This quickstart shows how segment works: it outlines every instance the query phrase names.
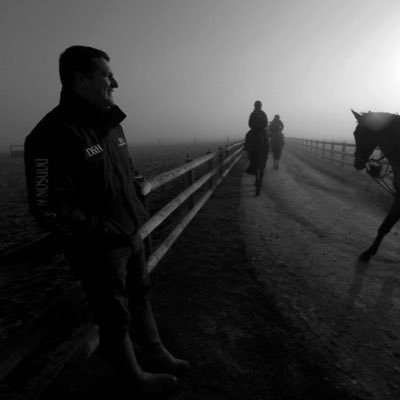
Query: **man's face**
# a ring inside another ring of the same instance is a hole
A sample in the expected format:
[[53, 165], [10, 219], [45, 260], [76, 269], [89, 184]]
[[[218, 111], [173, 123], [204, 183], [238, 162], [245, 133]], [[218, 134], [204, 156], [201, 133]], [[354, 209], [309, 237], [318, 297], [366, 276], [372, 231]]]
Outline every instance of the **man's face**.
[[81, 89], [81, 94], [95, 106], [102, 109], [106, 109], [114, 105], [113, 90], [118, 87], [118, 84], [114, 77], [109, 65], [108, 61], [103, 58], [94, 58], [93, 61], [97, 68], [87, 76], [84, 77]]

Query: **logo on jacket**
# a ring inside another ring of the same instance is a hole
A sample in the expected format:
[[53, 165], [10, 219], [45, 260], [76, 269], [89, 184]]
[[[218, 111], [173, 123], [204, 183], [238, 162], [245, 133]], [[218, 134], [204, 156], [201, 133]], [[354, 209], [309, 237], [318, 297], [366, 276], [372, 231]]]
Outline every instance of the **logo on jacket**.
[[126, 145], [126, 143], [123, 137], [118, 137], [118, 144], [120, 147]]
[[49, 178], [49, 165], [48, 167], [49, 160], [45, 159], [35, 158], [35, 192], [37, 204], [40, 207], [46, 207], [48, 204]]
[[102, 147], [98, 144], [96, 145], [95, 145], [85, 149], [86, 154], [90, 157], [94, 157], [93, 156], [102, 152], [104, 152], [103, 151]]

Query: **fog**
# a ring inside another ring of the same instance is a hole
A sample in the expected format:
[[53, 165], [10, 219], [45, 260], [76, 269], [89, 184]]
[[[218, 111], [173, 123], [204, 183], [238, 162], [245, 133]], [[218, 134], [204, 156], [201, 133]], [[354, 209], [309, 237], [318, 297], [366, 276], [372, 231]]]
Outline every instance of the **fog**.
[[247, 120], [255, 100], [260, 99], [270, 120], [277, 113], [284, 122], [286, 136], [351, 140], [355, 122], [349, 110], [398, 112], [400, 108], [400, 3], [396, 0], [270, 0], [113, 0], [40, 0], [2, 0], [0, 6], [2, 87], [0, 92], [2, 108], [0, 149], [4, 149], [11, 144], [22, 144], [25, 137], [40, 119], [58, 103], [60, 88], [58, 73], [58, 56], [66, 47], [76, 44], [93, 46], [105, 51], [111, 56], [111, 66], [120, 85], [114, 95], [117, 104], [129, 115], [123, 126], [130, 144], [170, 143], [180, 141], [241, 138], [247, 130]]

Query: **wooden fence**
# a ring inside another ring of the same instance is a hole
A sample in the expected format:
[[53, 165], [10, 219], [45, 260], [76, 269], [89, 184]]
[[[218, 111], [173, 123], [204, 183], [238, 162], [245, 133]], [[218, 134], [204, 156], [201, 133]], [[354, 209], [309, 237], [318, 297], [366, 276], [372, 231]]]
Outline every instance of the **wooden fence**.
[[[317, 140], [311, 139], [287, 137], [286, 142], [294, 145], [303, 151], [309, 152], [317, 157], [339, 164], [341, 166], [349, 166], [353, 167], [355, 149], [356, 145], [353, 143]], [[377, 148], [372, 155], [373, 157], [377, 158], [381, 157], [381, 151]]]
[[23, 157], [24, 155], [24, 145], [10, 145], [10, 156], [13, 157]]
[[[238, 141], [191, 161], [187, 161], [184, 165], [143, 182], [142, 189], [143, 195], [147, 196], [155, 190], [180, 177], [186, 177], [186, 183], [187, 187], [147, 221], [138, 231], [144, 240], [169, 216], [179, 207], [183, 206], [187, 208], [183, 217], [160, 245], [152, 253], [149, 258], [147, 267], [149, 272], [153, 270], [171, 246], [210, 197], [220, 183], [242, 156], [243, 152], [243, 141]], [[22, 330], [9, 342], [0, 345], [0, 382], [12, 372], [47, 339], [50, 331], [54, 330], [60, 315], [60, 307], [64, 316], [76, 312], [82, 314], [82, 309], [85, 303], [85, 297], [78, 283], [52, 304], [32, 321], [28, 322]], [[64, 367], [79, 356], [87, 358], [96, 348], [98, 344], [98, 335], [96, 326], [83, 317], [82, 322], [66, 342], [65, 339], [57, 351], [57, 365], [52, 364], [51, 371], [45, 370], [33, 379], [35, 387], [29, 387], [30, 394], [24, 393], [24, 400], [38, 398], [45, 389]], [[52, 244], [51, 236], [47, 235], [35, 241], [0, 257], [0, 265], [17, 265], [23, 269], [24, 260], [28, 260], [37, 252], [48, 251]], [[195, 170], [200, 168], [207, 169], [200, 178], [195, 179]], [[197, 201], [194, 200], [194, 194], [202, 188], [199, 195]]]

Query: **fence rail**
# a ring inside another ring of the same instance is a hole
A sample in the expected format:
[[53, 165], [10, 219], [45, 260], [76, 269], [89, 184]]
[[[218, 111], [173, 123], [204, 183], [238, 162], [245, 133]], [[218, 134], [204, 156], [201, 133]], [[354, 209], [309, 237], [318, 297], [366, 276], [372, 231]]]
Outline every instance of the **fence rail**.
[[313, 154], [318, 157], [328, 160], [332, 162], [336, 162], [343, 166], [353, 166], [354, 155], [355, 147], [354, 143], [343, 142], [327, 141], [310, 139], [300, 138], [295, 138], [289, 137], [285, 139], [289, 143], [295, 145], [302, 150]]
[[[138, 231], [144, 240], [168, 217], [179, 207], [186, 205], [186, 213], [155, 251], [150, 254], [147, 267], [149, 272], [153, 270], [179, 236], [198, 212], [232, 168], [239, 160], [243, 153], [243, 140], [224, 147], [220, 147], [218, 151], [207, 154], [170, 171], [161, 174], [142, 183], [142, 192], [146, 197], [155, 190], [180, 177], [191, 178], [186, 180], [187, 187], [147, 221]], [[11, 343], [5, 343], [0, 346], [0, 382], [19, 366], [28, 356], [44, 342], [49, 334], [49, 327], [42, 321], [53, 321], [52, 315], [57, 315], [56, 306], [52, 306], [37, 319], [40, 322], [30, 321]], [[78, 334], [74, 333], [76, 337], [69, 347], [61, 346], [64, 350], [58, 356], [60, 360], [60, 368], [78, 353], [87, 358], [96, 348], [98, 344], [98, 334], [95, 325], [84, 319], [77, 329]], [[28, 260], [36, 253], [49, 252], [49, 247], [55, 245], [49, 234], [31, 243], [0, 257], [0, 264], [10, 263], [21, 264], [24, 259]], [[39, 379], [35, 377], [36, 389], [29, 390], [36, 395], [28, 398], [38, 398], [42, 392], [58, 374], [57, 369], [52, 372], [44, 371]], [[84, 296], [76, 294], [80, 291], [79, 284], [63, 296], [62, 304], [73, 304], [75, 310], [84, 300]], [[199, 179], [195, 180], [195, 170], [200, 167], [208, 169]], [[193, 195], [204, 187], [199, 199], [195, 203]]]
[[10, 156], [13, 157], [23, 157], [24, 155], [24, 145], [10, 145]]

